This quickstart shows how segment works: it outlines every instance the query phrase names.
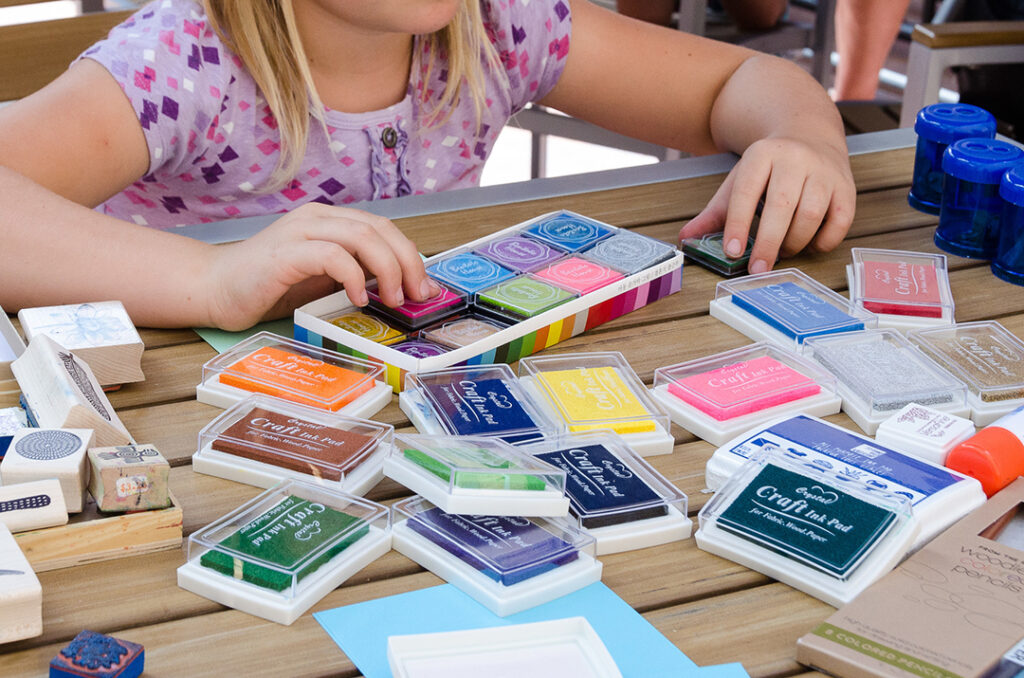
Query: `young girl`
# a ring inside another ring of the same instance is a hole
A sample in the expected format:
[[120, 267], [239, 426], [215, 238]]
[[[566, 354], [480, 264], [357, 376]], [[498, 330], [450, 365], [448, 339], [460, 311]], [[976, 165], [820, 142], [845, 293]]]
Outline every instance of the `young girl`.
[[[759, 272], [810, 244], [826, 250], [841, 242], [853, 217], [855, 196], [841, 120], [822, 89], [795, 65], [773, 57], [642, 23], [578, 0], [155, 0], [89, 50], [60, 77], [37, 93], [0, 110], [0, 303], [8, 312], [27, 306], [120, 298], [138, 325], [246, 327], [264, 318], [278, 317], [342, 284], [355, 304], [365, 304], [365, 277], [376, 277], [386, 304], [435, 295], [412, 243], [389, 220], [342, 206], [354, 202], [475, 185], [497, 135], [510, 116], [532, 101], [648, 141], [696, 153], [733, 151], [743, 156], [704, 211], [683, 228], [683, 237], [724, 229], [728, 252], [741, 252], [759, 199], [765, 202], [749, 270]], [[250, 239], [217, 248], [173, 233], [176, 225], [279, 212], [284, 216]]]

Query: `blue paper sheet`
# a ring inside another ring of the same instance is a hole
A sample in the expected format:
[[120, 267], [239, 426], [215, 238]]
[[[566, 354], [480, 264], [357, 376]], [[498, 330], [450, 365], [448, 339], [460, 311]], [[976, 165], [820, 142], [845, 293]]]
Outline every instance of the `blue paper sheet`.
[[391, 678], [387, 657], [387, 636], [449, 631], [527, 623], [579, 616], [586, 617], [615, 660], [625, 678], [709, 676], [713, 678], [745, 678], [746, 674], [738, 664], [725, 665], [711, 669], [700, 669], [655, 628], [606, 586], [599, 582], [550, 602], [508, 617], [499, 617], [453, 586], [443, 585], [314, 613], [314, 617], [367, 678]]

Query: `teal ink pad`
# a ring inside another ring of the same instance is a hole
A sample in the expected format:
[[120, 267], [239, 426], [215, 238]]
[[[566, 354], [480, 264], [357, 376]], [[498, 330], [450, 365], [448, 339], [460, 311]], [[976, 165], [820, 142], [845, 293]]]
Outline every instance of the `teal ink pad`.
[[529, 275], [523, 275], [508, 281], [503, 282], [479, 292], [474, 299], [473, 304], [479, 310], [490, 313], [515, 321], [528, 319], [575, 298], [576, 294], [550, 284]]
[[614, 234], [616, 229], [578, 214], [566, 211], [562, 211], [554, 215], [542, 218], [526, 228], [523, 234], [539, 240], [553, 247], [572, 253], [582, 250], [597, 242]]
[[726, 277], [734, 277], [746, 274], [750, 256], [754, 243], [754, 238], [748, 238], [746, 248], [742, 254], [736, 258], [727, 257], [723, 248], [723, 233], [711, 233], [698, 237], [684, 239], [681, 244], [681, 248], [687, 259], [719, 274]]
[[514, 277], [514, 272], [485, 257], [467, 252], [463, 252], [443, 259], [426, 267], [429, 275], [467, 293], [471, 294], [502, 281]]
[[581, 256], [589, 260], [620, 272], [628, 276], [673, 257], [678, 250], [673, 246], [655, 239], [631, 232], [623, 231], [599, 242], [583, 252]]

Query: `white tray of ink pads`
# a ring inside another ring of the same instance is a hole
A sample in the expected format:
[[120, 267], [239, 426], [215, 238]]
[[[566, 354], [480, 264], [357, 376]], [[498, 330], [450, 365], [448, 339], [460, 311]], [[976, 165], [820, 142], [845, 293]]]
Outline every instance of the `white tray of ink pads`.
[[519, 361], [520, 381], [529, 393], [533, 394], [549, 416], [559, 422], [571, 433], [602, 429], [614, 431], [640, 456], [670, 454], [674, 446], [669, 417], [651, 397], [643, 384], [620, 352], [593, 352], [546, 356], [530, 356]]
[[601, 639], [583, 616], [546, 621], [476, 629], [388, 637], [388, 659], [393, 678], [518, 678], [525, 676], [536, 678], [621, 678], [621, 673]]
[[894, 567], [910, 548], [918, 526], [912, 519], [908, 497], [849, 480], [840, 469], [822, 470], [776, 452], [755, 457], [743, 465], [699, 512], [699, 528], [694, 537], [698, 547], [768, 575], [837, 607], [847, 602]]
[[417, 374], [411, 373], [406, 375], [405, 387], [399, 396], [399, 405], [420, 433], [431, 435], [494, 436], [514, 444], [536, 440], [562, 431], [565, 427], [550, 417], [531, 394], [526, 391], [509, 365], [502, 363], [447, 368]]
[[566, 516], [569, 510], [569, 499], [565, 494], [566, 472], [534, 457], [496, 437], [484, 437], [396, 434], [393, 449], [384, 462], [384, 473], [448, 513], [523, 516]]
[[834, 414], [840, 410], [842, 399], [838, 394], [835, 377], [819, 365], [792, 352], [762, 341], [750, 345], [703, 358], [656, 369], [651, 393], [653, 398], [665, 409], [676, 424], [714, 445], [719, 445], [758, 424], [788, 414], [803, 413], [818, 416]]
[[969, 410], [966, 400], [967, 388], [965, 384], [933, 361], [894, 329], [874, 329], [808, 338], [804, 346], [804, 353], [834, 375], [843, 401], [842, 408], [866, 434], [874, 435], [880, 423], [909, 403], [916, 402], [956, 416], [968, 416]]
[[471, 596], [498, 616], [508, 616], [570, 593], [600, 579], [602, 565], [594, 556], [594, 538], [577, 530], [564, 518], [552, 518], [447, 514], [418, 495], [393, 504], [393, 545], [395, 549]]
[[915, 522], [920, 525], [912, 549], [920, 547], [954, 522], [982, 504], [986, 499], [980, 483], [974, 478], [884, 446], [868, 437], [815, 417], [804, 415], [792, 415], [759, 425], [729, 441], [714, 451], [706, 466], [706, 485], [715, 491], [736, 474], [748, 459], [776, 451], [809, 467], [838, 471], [843, 470], [849, 479], [858, 483], [906, 496], [911, 500]]
[[364, 360], [342, 355], [333, 351], [315, 347], [267, 332], [260, 332], [242, 341], [204, 364], [201, 383], [196, 388], [198, 401], [224, 409], [255, 393], [261, 393], [285, 400], [355, 417], [370, 417], [390, 402], [392, 391], [383, 380], [383, 366]]
[[362, 496], [382, 479], [384, 461], [391, 448], [393, 426], [343, 415], [258, 394], [249, 397], [226, 410], [200, 431], [197, 450], [191, 459], [194, 471], [264, 488], [268, 488], [288, 478], [306, 481], [339, 491]]
[[853, 247], [851, 251], [852, 263], [846, 267], [850, 299], [857, 307], [876, 314], [879, 328], [890, 328], [902, 331], [923, 327], [948, 326], [954, 324], [954, 303], [949, 283], [946, 255], [894, 250]]
[[566, 489], [570, 503], [570, 511], [576, 520], [580, 530], [594, 537], [598, 556], [663, 544], [689, 538], [693, 524], [687, 515], [687, 497], [625, 444], [621, 436], [608, 431], [593, 431], [546, 439], [542, 442], [523, 446], [523, 451], [567, 472]]
[[390, 512], [386, 507], [364, 499], [300, 481], [289, 480], [261, 494], [188, 538], [186, 562], [177, 569], [177, 582], [180, 587], [219, 603], [282, 624], [289, 625], [314, 604], [358, 571], [391, 550]]
[[978, 427], [983, 427], [1024, 404], [1024, 342], [996, 321], [980, 321], [957, 324], [951, 327], [912, 330], [907, 337], [944, 368], [967, 384], [967, 402], [970, 408], [970, 417]]
[[719, 282], [716, 286], [716, 298], [710, 302], [709, 311], [711, 315], [756, 341], [763, 340], [785, 348], [799, 352], [805, 339], [812, 336], [876, 327], [877, 318], [874, 314], [858, 308], [850, 301], [795, 268], [789, 268]]

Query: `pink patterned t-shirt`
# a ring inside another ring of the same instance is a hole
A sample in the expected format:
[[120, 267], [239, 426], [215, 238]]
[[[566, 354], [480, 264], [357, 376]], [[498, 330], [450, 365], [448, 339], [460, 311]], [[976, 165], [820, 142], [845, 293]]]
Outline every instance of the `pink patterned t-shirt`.
[[192, 0], [155, 0], [81, 55], [101, 63], [118, 81], [138, 115], [149, 150], [150, 163], [147, 175], [99, 207], [106, 214], [147, 226], [160, 228], [287, 211], [311, 201], [334, 205], [475, 186], [499, 132], [513, 114], [550, 92], [561, 74], [568, 51], [571, 24], [567, 0], [480, 0], [488, 32], [507, 71], [508, 87], [494, 74], [487, 77], [487, 103], [478, 132], [472, 101], [465, 93], [451, 116], [441, 126], [421, 127], [420, 91], [435, 97], [444, 89], [445, 68], [436, 68], [427, 83], [414, 63], [405, 99], [385, 110], [356, 114], [327, 110], [328, 141], [317, 121], [311, 118], [307, 150], [298, 175], [287, 185], [270, 193], [262, 191], [279, 159], [279, 136], [275, 120], [250, 75], [209, 26], [201, 4]]

